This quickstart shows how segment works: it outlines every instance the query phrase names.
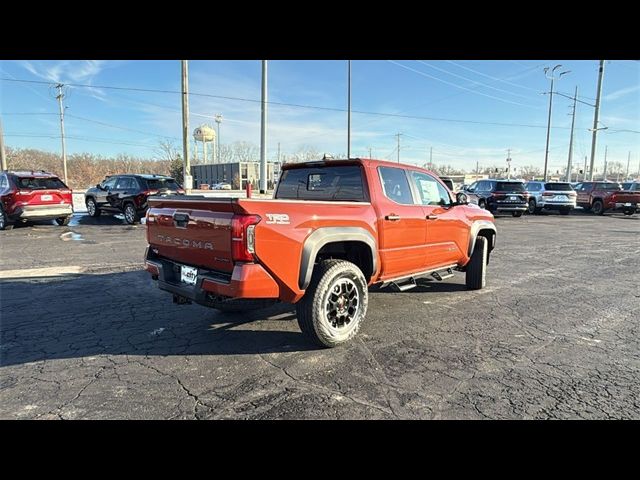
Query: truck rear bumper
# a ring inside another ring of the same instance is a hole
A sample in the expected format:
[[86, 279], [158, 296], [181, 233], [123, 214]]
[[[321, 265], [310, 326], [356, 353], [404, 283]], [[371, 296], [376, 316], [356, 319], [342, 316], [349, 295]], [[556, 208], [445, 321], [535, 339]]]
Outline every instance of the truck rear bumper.
[[157, 279], [159, 288], [205, 305], [209, 303], [216, 297], [255, 299], [277, 299], [279, 295], [279, 287], [273, 278], [261, 265], [252, 263], [240, 263], [235, 265], [231, 274], [207, 270], [199, 268], [195, 286], [180, 281], [180, 271], [181, 265], [170, 260], [155, 256], [147, 246], [147, 252], [145, 256], [145, 269], [151, 273], [153, 278]]
[[13, 219], [23, 219], [27, 220], [44, 219], [50, 219], [72, 215], [73, 211], [72, 205], [68, 204], [55, 204], [53, 205], [27, 205], [16, 208], [10, 216]]
[[576, 207], [576, 202], [541, 202], [536, 206], [550, 210], [554, 210], [567, 209], [567, 208], [572, 209]]

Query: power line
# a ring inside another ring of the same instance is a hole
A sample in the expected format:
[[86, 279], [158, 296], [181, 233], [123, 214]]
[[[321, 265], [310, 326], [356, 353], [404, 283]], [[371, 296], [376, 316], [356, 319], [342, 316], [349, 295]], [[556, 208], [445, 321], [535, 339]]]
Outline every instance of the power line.
[[[457, 66], [468, 71], [478, 74], [484, 77], [489, 78], [495, 81], [500, 82], [514, 86], [532, 91], [537, 91], [536, 89], [510, 82], [509, 81], [494, 77], [476, 70], [470, 68], [462, 65], [453, 61], [446, 60], [447, 62]], [[526, 70], [534, 69], [532, 68], [538, 68], [538, 66], [532, 67]]]
[[468, 78], [454, 73], [420, 60], [418, 62], [429, 67], [464, 80], [483, 86], [487, 88], [501, 92], [520, 97], [526, 99], [530, 99], [532, 96], [527, 96], [515, 93], [477, 81]]
[[391, 60], [386, 61], [400, 67], [411, 71], [418, 74], [432, 79], [455, 87], [464, 90], [480, 95], [497, 100], [502, 102], [516, 105], [523, 106], [530, 108], [538, 108], [533, 106], [507, 100], [491, 95], [476, 91], [439, 78], [420, 71]]
[[[546, 128], [545, 125], [511, 123], [497, 122], [486, 122], [473, 120], [433, 117], [413, 115], [408, 115], [379, 112], [352, 110], [352, 113], [377, 116], [399, 118], [404, 118], [417, 120], [438, 121], [456, 123], [462, 123], [512, 127], [541, 128]], [[347, 109], [339, 108], [271, 101], [267, 104], [273, 105], [312, 109], [328, 111], [343, 112], [347, 112]], [[111, 87], [91, 85], [75, 84], [68, 84], [68, 86], [97, 88], [107, 88], [119, 90], [126, 90], [165, 93], [173, 93], [180, 94], [179, 91], [144, 89], [125, 87]], [[189, 92], [190, 95], [255, 103], [259, 103], [262, 101], [255, 99]], [[23, 81], [44, 84], [51, 84], [48, 82], [24, 80], [0, 78], [0, 80], [13, 81]], [[498, 97], [491, 96], [462, 87], [457, 87], [479, 94], [500, 100]], [[146, 103], [164, 108], [171, 108], [148, 102], [138, 102], [136, 103]], [[561, 129], [570, 129], [570, 127], [553, 126], [552, 128]], [[192, 114], [207, 117], [212, 116], [192, 113]], [[403, 68], [411, 69], [400, 64]], [[424, 72], [415, 71], [421, 74]]]
[[148, 132], [127, 127], [120, 126], [79, 116], [72, 114], [66, 114], [66, 116], [85, 121], [113, 128], [149, 135], [160, 138], [169, 138], [177, 140], [181, 140], [180, 138], [172, 136], [164, 135], [159, 135], [156, 133]]

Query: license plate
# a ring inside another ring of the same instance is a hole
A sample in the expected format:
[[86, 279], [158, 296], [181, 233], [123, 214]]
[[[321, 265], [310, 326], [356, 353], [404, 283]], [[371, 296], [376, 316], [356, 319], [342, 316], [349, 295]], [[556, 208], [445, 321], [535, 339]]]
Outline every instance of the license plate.
[[41, 201], [51, 201], [52, 199], [52, 195], [41, 195], [40, 197]]
[[631, 205], [631, 203], [625, 203], [625, 206], [630, 207]]
[[511, 196], [510, 195], [509, 200], [514, 201], [518, 200], [517, 199], [517, 197], [515, 196]]
[[181, 266], [181, 282], [191, 285], [195, 285], [197, 280], [197, 272], [198, 272], [197, 268], [185, 266]]

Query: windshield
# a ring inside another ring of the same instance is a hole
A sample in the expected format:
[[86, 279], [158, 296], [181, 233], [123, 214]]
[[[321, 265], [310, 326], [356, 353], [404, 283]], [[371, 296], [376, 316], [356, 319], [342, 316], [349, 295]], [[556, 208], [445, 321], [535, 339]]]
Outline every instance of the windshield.
[[523, 182], [497, 182], [496, 189], [494, 190], [498, 191], [519, 192], [524, 192], [525, 190]]
[[169, 190], [177, 190], [181, 188], [174, 179], [170, 178], [158, 178], [156, 179], [146, 179], [147, 184], [149, 189], [154, 190], [168, 189]]
[[31, 177], [20, 177], [16, 179], [16, 183], [19, 189], [28, 190], [57, 189], [67, 189], [66, 185], [57, 177], [41, 177], [37, 178]]
[[357, 165], [342, 165], [338, 166], [325, 166], [287, 169], [283, 171], [278, 187], [275, 198], [284, 199], [318, 200], [365, 201], [365, 197], [361, 167]]
[[573, 191], [573, 187], [568, 183], [546, 183], [545, 186], [545, 190], [550, 191]]

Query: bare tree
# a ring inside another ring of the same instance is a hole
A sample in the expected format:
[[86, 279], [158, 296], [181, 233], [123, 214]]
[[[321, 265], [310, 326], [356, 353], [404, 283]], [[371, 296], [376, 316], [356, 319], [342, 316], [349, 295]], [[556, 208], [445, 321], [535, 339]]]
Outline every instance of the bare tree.
[[155, 150], [156, 155], [162, 160], [166, 160], [170, 162], [174, 160], [180, 156], [180, 149], [176, 146], [175, 142], [169, 139], [164, 139], [159, 142], [158, 146]]

